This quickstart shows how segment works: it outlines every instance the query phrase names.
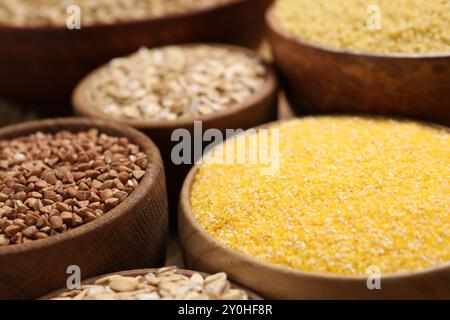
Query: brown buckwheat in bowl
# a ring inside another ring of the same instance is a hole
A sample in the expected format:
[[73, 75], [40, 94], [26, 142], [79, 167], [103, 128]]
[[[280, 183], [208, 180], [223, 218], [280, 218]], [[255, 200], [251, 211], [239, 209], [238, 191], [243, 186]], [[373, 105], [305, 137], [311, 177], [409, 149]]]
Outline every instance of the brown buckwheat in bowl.
[[[69, 1], [65, 0], [38, 1], [24, 0], [0, 1], [0, 42], [2, 46], [0, 53], [0, 96], [35, 104], [36, 100], [48, 102], [41, 107], [50, 106], [57, 113], [60, 100], [69, 101], [70, 93], [75, 85], [85, 74], [114, 57], [130, 53], [142, 46], [152, 47], [167, 44], [200, 41], [218, 41], [256, 46], [262, 38], [264, 26], [263, 12], [272, 0], [122, 0], [118, 1], [102, 0], [98, 1], [84, 0]], [[77, 29], [77, 11], [80, 15], [81, 29]]]
[[[150, 49], [144, 48], [129, 56], [115, 59], [87, 76], [77, 87], [73, 95], [73, 104], [76, 113], [83, 116], [115, 121], [137, 128], [150, 136], [160, 148], [165, 163], [169, 194], [173, 199], [170, 203], [177, 203], [183, 180], [193, 162], [196, 153], [195, 146], [201, 146], [213, 142], [202, 135], [209, 129], [217, 129], [224, 139], [227, 134], [227, 129], [246, 129], [272, 121], [276, 118], [276, 105], [277, 80], [273, 69], [255, 52], [244, 48], [227, 45], [188, 44]], [[181, 131], [189, 135], [189, 155], [182, 157], [191, 161], [180, 163], [173, 157], [179, 155], [178, 147], [183, 140], [177, 133]]]
[[69, 275], [67, 270], [77, 270], [85, 277], [121, 270], [130, 266], [138, 268], [147, 265], [162, 265], [165, 253], [167, 222], [167, 203], [163, 167], [159, 151], [149, 138], [131, 128], [95, 120], [70, 118], [36, 121], [0, 129], [0, 299], [26, 299], [39, 297], [64, 285]]

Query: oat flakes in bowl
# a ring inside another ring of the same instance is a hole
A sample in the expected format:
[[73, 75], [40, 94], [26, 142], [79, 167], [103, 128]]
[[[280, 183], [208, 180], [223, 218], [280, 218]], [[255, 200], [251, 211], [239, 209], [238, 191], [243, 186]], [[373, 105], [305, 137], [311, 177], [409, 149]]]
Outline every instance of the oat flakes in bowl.
[[[169, 44], [204, 42], [232, 43], [254, 48], [258, 47], [264, 35], [264, 12], [272, 0], [214, 0], [184, 0], [197, 6], [203, 3], [214, 3], [203, 7], [144, 18], [129, 19], [124, 15], [120, 14], [121, 21], [106, 23], [85, 24], [87, 10], [81, 9], [81, 30], [67, 28], [66, 21], [58, 25], [45, 25], [29, 26], [11, 25], [9, 12], [4, 14], [7, 24], [0, 22], [0, 42], [2, 46], [0, 53], [0, 96], [6, 99], [44, 108], [52, 114], [56, 113], [61, 114], [62, 105], [69, 105], [71, 92], [75, 86], [85, 75], [111, 59], [134, 52], [143, 46], [151, 48]], [[118, 3], [125, 0], [84, 0], [89, 6]], [[17, 0], [0, 0], [0, 7], [6, 3], [14, 4]], [[42, 3], [46, 0], [28, 0], [27, 3]], [[175, 3], [183, 0], [165, 0], [164, 4]], [[76, 19], [69, 19], [69, 26], [73, 28]], [[110, 16], [102, 17], [108, 21], [115, 18]], [[160, 0], [152, 0], [152, 2], [163, 2]], [[143, 4], [151, 0], [142, 0]]]
[[115, 59], [98, 71], [88, 80], [89, 84], [84, 86], [81, 99], [85, 99], [97, 113], [120, 120], [161, 121], [171, 121], [181, 119], [192, 119], [226, 110], [241, 103], [262, 89], [267, 79], [267, 69], [259, 57], [253, 57], [243, 52], [222, 46], [204, 45], [194, 45], [190, 46], [170, 46], [153, 49], [143, 48], [131, 56]]

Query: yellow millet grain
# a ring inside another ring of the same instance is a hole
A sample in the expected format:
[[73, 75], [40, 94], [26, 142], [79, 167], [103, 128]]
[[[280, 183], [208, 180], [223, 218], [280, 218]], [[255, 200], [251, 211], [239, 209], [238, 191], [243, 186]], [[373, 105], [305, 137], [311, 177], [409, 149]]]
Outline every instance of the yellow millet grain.
[[[450, 0], [277, 0], [275, 14], [282, 27], [290, 33], [299, 37], [315, 43], [337, 48], [348, 49], [365, 52], [398, 53], [437, 53], [450, 52]], [[367, 23], [373, 21], [374, 12], [367, 9], [372, 5], [377, 5], [381, 13], [381, 29], [370, 30]]]
[[369, 267], [376, 266], [384, 273], [417, 270], [439, 265], [450, 260], [450, 136], [449, 132], [410, 122], [352, 117], [311, 117], [288, 122], [272, 127], [280, 130], [280, 168], [271, 175], [262, 175], [259, 165], [249, 165], [201, 164], [192, 187], [191, 205], [196, 218], [208, 232], [231, 248], [268, 262], [306, 271], [352, 275], [364, 275]]

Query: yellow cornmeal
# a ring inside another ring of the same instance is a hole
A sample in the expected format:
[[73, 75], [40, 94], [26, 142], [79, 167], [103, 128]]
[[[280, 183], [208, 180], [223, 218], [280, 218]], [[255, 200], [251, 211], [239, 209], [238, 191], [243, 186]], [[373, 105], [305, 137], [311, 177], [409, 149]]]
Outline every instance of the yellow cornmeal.
[[[315, 43], [333, 47], [368, 52], [399, 53], [435, 53], [450, 52], [450, 0], [277, 0], [275, 15], [283, 28], [292, 34]], [[368, 8], [372, 5], [377, 5], [381, 13], [381, 29], [369, 30], [367, 21], [374, 22], [375, 12]]]
[[450, 260], [450, 133], [411, 122], [400, 122], [379, 119], [375, 120], [356, 117], [311, 117], [288, 122], [272, 127], [280, 129], [280, 167], [272, 175], [262, 174], [260, 166], [253, 164], [240, 165], [202, 164], [192, 187], [191, 204], [195, 216], [208, 232], [231, 248], [268, 262], [301, 270], [350, 275], [365, 274], [369, 267], [376, 266], [384, 273], [416, 270], [439, 265]]

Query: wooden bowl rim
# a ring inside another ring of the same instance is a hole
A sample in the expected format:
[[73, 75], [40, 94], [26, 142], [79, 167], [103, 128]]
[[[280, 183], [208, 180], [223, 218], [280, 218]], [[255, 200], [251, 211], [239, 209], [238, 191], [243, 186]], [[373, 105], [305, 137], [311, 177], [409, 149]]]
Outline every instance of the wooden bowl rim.
[[[143, 18], [134, 20], [130, 20], [114, 22], [109, 24], [105, 23], [97, 23], [90, 25], [82, 26], [81, 30], [104, 30], [110, 28], [125, 27], [129, 27], [149, 24], [152, 23], [160, 23], [179, 20], [180, 19], [190, 18], [205, 14], [209, 14], [218, 10], [226, 9], [226, 8], [246, 2], [250, 2], [255, 0], [229, 0], [226, 2], [220, 3], [201, 8], [196, 8], [183, 12], [176, 12], [154, 17]], [[0, 32], [3, 31], [34, 32], [62, 32], [71, 31], [66, 28], [66, 26], [57, 26], [47, 25], [34, 27], [28, 26], [18, 26], [0, 25]]]
[[[146, 268], [144, 269], [139, 269], [115, 272], [103, 275], [92, 277], [82, 281], [81, 285], [86, 285], [93, 284], [96, 280], [113, 275], [130, 276], [134, 277], [135, 276], [144, 275], [150, 273], [154, 273], [161, 268]], [[233, 289], [239, 289], [246, 292], [250, 300], [262, 300], [264, 299], [252, 291], [235, 284], [228, 279]], [[176, 267], [177, 273], [184, 275], [189, 276], [193, 275], [194, 273], [198, 273], [205, 277], [212, 274], [202, 272], [184, 269]], [[49, 300], [58, 296], [62, 293], [69, 290], [65, 288], [61, 288], [46, 295], [37, 300]]]
[[249, 57], [259, 59], [267, 72], [265, 82], [259, 90], [239, 103], [228, 107], [224, 110], [201, 116], [191, 118], [171, 120], [140, 120], [124, 119], [110, 116], [99, 111], [85, 98], [85, 93], [95, 79], [98, 73], [108, 68], [109, 62], [94, 70], [81, 80], [74, 90], [72, 97], [72, 104], [75, 112], [88, 117], [114, 121], [119, 123], [123, 123], [132, 127], [141, 129], [158, 128], [169, 128], [173, 129], [177, 128], [190, 126], [196, 121], [208, 122], [222, 118], [250, 108], [266, 99], [276, 91], [278, 86], [277, 79], [273, 66], [261, 57], [259, 53], [250, 49], [233, 45], [217, 43], [186, 43], [188, 44], [170, 45], [162, 46], [158, 48], [171, 47], [185, 47], [208, 46], [227, 49], [233, 51], [243, 53]]
[[[228, 255], [251, 266], [255, 266], [266, 270], [300, 278], [308, 278], [318, 280], [349, 282], [358, 282], [367, 280], [369, 275], [344, 275], [333, 273], [329, 273], [310, 271], [306, 271], [290, 268], [286, 266], [269, 263], [258, 259], [248, 254], [237, 251], [228, 247], [222, 242], [213, 236], [199, 223], [195, 217], [191, 206], [190, 199], [191, 190], [197, 173], [202, 164], [195, 164], [189, 172], [183, 184], [180, 199], [179, 215], [182, 215], [190, 225], [194, 234], [199, 234], [202, 239], [213, 246], [221, 249]], [[450, 128], [440, 125], [423, 121], [413, 120], [407, 118], [401, 117], [352, 113], [345, 114], [310, 115], [301, 117], [296, 117], [292, 119], [274, 121], [255, 128], [258, 129], [267, 128], [274, 125], [291, 122], [304, 118], [347, 117], [351, 116], [370, 119], [381, 119], [394, 120], [400, 122], [413, 122], [437, 129], [444, 130], [450, 133]], [[383, 281], [392, 280], [407, 279], [438, 272], [450, 270], [450, 260], [434, 267], [412, 271], [406, 271], [386, 273], [381, 274]], [[213, 148], [206, 153], [212, 152]]]
[[[123, 201], [118, 205], [97, 219], [60, 234], [51, 236], [47, 238], [36, 240], [26, 243], [10, 245], [0, 247], [0, 256], [5, 255], [24, 253], [74, 240], [79, 237], [95, 231], [101, 226], [114, 224], [121, 216], [125, 215], [136, 206], [134, 205], [145, 200], [149, 192], [151, 192], [157, 182], [158, 168], [162, 163], [159, 150], [150, 138], [133, 128], [113, 123], [109, 123], [102, 120], [70, 117], [71, 118], [60, 118], [39, 120], [31, 121], [20, 124], [13, 125], [0, 129], [0, 140], [9, 139], [24, 136], [32, 132], [57, 132], [51, 129], [61, 125], [61, 130], [66, 130], [72, 132], [78, 132], [92, 128], [98, 129], [100, 133], [106, 129], [116, 133], [111, 136], [120, 136], [127, 137], [131, 143], [137, 144], [147, 156], [149, 165], [143, 178], [136, 189]], [[73, 127], [65, 129], [66, 126]]]
[[390, 60], [401, 59], [415, 60], [438, 59], [450, 59], [450, 52], [434, 53], [385, 53], [379, 52], [359, 51], [351, 49], [337, 48], [313, 42], [305, 39], [299, 36], [292, 35], [282, 27], [275, 15], [275, 9], [276, 3], [274, 3], [267, 9], [265, 17], [268, 28], [274, 33], [285, 40], [302, 47], [311, 48], [321, 52], [345, 56], [350, 56], [371, 59], [386, 59]]

